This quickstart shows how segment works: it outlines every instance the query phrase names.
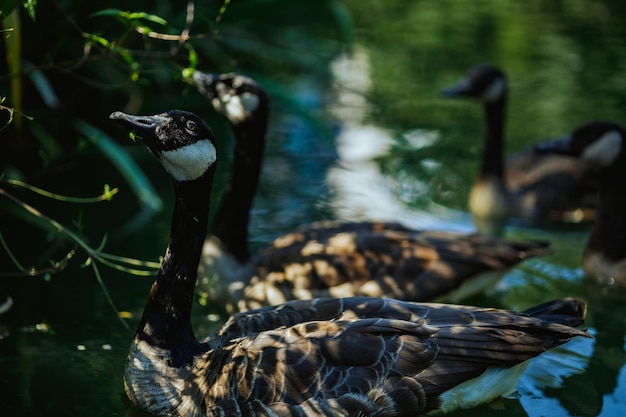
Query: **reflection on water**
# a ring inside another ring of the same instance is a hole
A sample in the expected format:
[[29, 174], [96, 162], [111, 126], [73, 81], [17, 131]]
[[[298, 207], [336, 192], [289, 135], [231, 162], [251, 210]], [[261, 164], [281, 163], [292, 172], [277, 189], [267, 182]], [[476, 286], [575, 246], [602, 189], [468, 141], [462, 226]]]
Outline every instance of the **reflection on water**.
[[589, 302], [590, 321], [593, 327], [593, 334], [596, 339], [586, 367], [584, 372], [565, 378], [562, 390], [556, 389], [549, 389], [544, 392], [548, 397], [557, 398], [566, 410], [573, 415], [586, 416], [601, 416], [623, 415], [626, 411], [626, 370], [624, 366], [626, 358], [625, 348], [626, 326], [624, 319], [626, 315], [625, 291], [610, 289], [597, 283], [583, 280], [584, 298]]
[[[304, 79], [294, 86], [304, 105], [317, 112], [329, 109], [331, 126], [337, 126], [336, 148], [318, 138], [309, 121], [275, 105], [261, 188], [252, 218], [251, 235], [256, 247], [304, 222], [331, 217], [350, 219], [374, 218], [404, 221], [409, 226], [462, 230], [473, 229], [465, 210], [466, 195], [477, 168], [482, 136], [482, 113], [478, 106], [442, 100], [438, 90], [458, 79], [473, 64], [490, 61], [510, 71], [511, 101], [507, 117], [507, 150], [521, 149], [535, 140], [560, 135], [589, 118], [623, 119], [626, 109], [626, 37], [621, 2], [588, 1], [570, 2], [467, 2], [461, 9], [456, 2], [395, 1], [383, 2], [347, 1], [360, 30], [362, 44], [350, 58], [342, 58], [333, 64], [338, 84], [328, 92], [320, 80]], [[4, 395], [0, 415], [104, 415], [145, 415], [130, 407], [121, 389], [123, 368], [132, 333], [120, 325], [92, 275], [85, 268], [71, 268], [47, 282], [38, 277], [5, 280], [0, 290], [0, 301], [11, 295], [15, 304], [0, 317], [0, 389]], [[526, 262], [506, 275], [494, 295], [475, 297], [470, 303], [520, 309], [559, 296], [577, 296], [589, 301], [589, 326], [596, 340], [578, 340], [543, 356], [532, 364], [520, 383], [518, 395], [454, 416], [626, 416], [626, 373], [625, 362], [626, 293], [587, 282], [577, 268], [589, 226], [537, 230], [510, 226], [506, 236], [551, 240], [554, 254]], [[137, 324], [151, 280], [103, 270], [105, 282], [119, 308], [132, 314], [131, 327]], [[115, 253], [155, 259], [165, 247], [170, 213], [165, 209], [143, 233], [114, 243]], [[220, 323], [207, 320], [207, 314], [224, 314], [220, 307], [196, 306], [193, 319], [199, 334], [206, 334]], [[155, 166], [152, 177], [165, 203], [170, 201], [169, 183], [164, 182], [160, 168]], [[86, 213], [83, 217], [101, 219], [100, 228], [109, 222], [109, 205], [99, 213]], [[98, 172], [98, 161], [81, 168], [81, 176]], [[119, 213], [133, 206], [121, 194], [118, 204]]]
[[[411, 227], [426, 229], [442, 229], [460, 231], [472, 231], [468, 216], [459, 211], [455, 211], [430, 203], [427, 210], [422, 208], [410, 209], [398, 199], [398, 193], [392, 193], [405, 181], [396, 181], [383, 175], [375, 158], [387, 155], [395, 141], [390, 132], [371, 123], [369, 119], [373, 106], [366, 98], [370, 91], [372, 82], [369, 71], [369, 56], [363, 48], [357, 48], [350, 56], [342, 56], [331, 64], [336, 84], [334, 101], [329, 106], [331, 114], [339, 124], [339, 131], [336, 140], [336, 148], [340, 159], [327, 171], [327, 181], [331, 189], [330, 204], [336, 218], [348, 220], [364, 220], [397, 221]], [[415, 151], [420, 147], [432, 145], [436, 140], [436, 135], [414, 131], [406, 134], [417, 145]], [[419, 190], [419, 194], [429, 195], [427, 184], [419, 180], [412, 180], [410, 186], [412, 190]]]

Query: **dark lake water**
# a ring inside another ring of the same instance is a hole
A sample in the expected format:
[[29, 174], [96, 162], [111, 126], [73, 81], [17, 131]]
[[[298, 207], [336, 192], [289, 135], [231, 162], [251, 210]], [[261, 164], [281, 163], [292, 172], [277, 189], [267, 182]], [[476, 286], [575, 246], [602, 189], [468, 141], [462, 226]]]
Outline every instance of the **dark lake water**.
[[[262, 182], [251, 222], [252, 247], [258, 248], [297, 225], [324, 218], [399, 220], [414, 227], [462, 230], [474, 229], [466, 208], [467, 195], [479, 164], [483, 126], [482, 110], [476, 103], [441, 98], [440, 90], [458, 80], [471, 67], [479, 63], [494, 63], [506, 71], [511, 81], [506, 130], [507, 154], [542, 139], [563, 135], [587, 120], [600, 118], [621, 122], [626, 111], [626, 5], [617, 1], [485, 1], [481, 2], [373, 1], [350, 0], [344, 2], [354, 21], [356, 44], [351, 54], [341, 55], [327, 65], [335, 81], [330, 84], [314, 75], [299, 77], [290, 87], [304, 112], [295, 113], [279, 99], [274, 105]], [[126, 355], [133, 332], [122, 325], [89, 266], [83, 267], [80, 252], [66, 270], [49, 278], [1, 278], [0, 304], [10, 296], [14, 306], [0, 317], [0, 415], [57, 416], [141, 415], [125, 398], [121, 382]], [[466, 301], [472, 304], [520, 309], [557, 297], [574, 296], [588, 300], [589, 312], [586, 324], [596, 340], [575, 340], [534, 360], [519, 385], [516, 395], [476, 409], [457, 412], [453, 416], [626, 416], [626, 292], [587, 281], [578, 265], [590, 225], [535, 228], [514, 224], [506, 229], [506, 237], [547, 239], [554, 249], [552, 255], [528, 261], [508, 273], [494, 292]], [[58, 185], [76, 181], [77, 176], [120, 187], [121, 193], [110, 203], [77, 208], [61, 203], [38, 202], [48, 215], [71, 214], [82, 219], [86, 229], [95, 237], [111, 231], [108, 252], [140, 259], [158, 260], [167, 242], [173, 192], [160, 166], [140, 145], [129, 145], [130, 152], [147, 174], [165, 206], [136, 233], [120, 236], [118, 227], [141, 210], [122, 180], [98, 152], [78, 160], [69, 172], [54, 179]], [[152, 278], [131, 276], [102, 266], [99, 271], [116, 307], [130, 317], [124, 320], [132, 330], [138, 322]], [[5, 224], [6, 237], [18, 258], [55, 244], [37, 235], [18, 236], [15, 228]], [[222, 307], [197, 304], [193, 317], [198, 335], [205, 335], [225, 319]], [[206, 116], [218, 134], [229, 136], [226, 124], [207, 109]], [[75, 191], [92, 196], [101, 190], [74, 185]], [[103, 118], [115, 109], [103, 109]]]

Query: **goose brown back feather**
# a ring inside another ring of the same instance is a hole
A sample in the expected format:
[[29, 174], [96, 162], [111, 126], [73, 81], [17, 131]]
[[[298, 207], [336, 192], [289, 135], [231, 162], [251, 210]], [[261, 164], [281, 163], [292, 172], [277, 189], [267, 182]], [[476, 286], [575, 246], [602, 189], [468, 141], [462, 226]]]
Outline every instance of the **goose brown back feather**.
[[239, 311], [273, 304], [293, 299], [359, 296], [387, 297], [416, 301], [449, 300], [455, 298], [455, 293], [468, 279], [490, 271], [505, 271], [527, 258], [546, 254], [549, 250], [546, 242], [513, 242], [481, 235], [434, 231], [421, 231], [411, 230], [397, 224], [372, 222], [352, 223], [326, 221], [312, 224], [282, 237], [259, 255], [263, 262], [257, 266], [257, 273], [243, 291], [243, 297], [238, 301]]
[[[508, 368], [523, 362], [575, 337], [588, 334], [569, 326], [582, 323], [584, 303], [571, 299], [555, 301], [554, 305], [565, 305], [576, 313], [543, 312], [553, 321], [543, 321], [541, 316], [533, 317], [508, 311], [451, 305], [411, 303], [379, 298], [351, 298], [294, 301], [284, 305], [238, 314], [232, 317], [219, 333], [201, 342], [205, 353], [200, 354], [190, 367], [174, 372], [183, 389], [172, 391], [173, 382], [161, 377], [151, 381], [132, 377], [132, 372], [143, 373], [143, 369], [127, 369], [127, 381], [142, 381], [150, 386], [133, 386], [132, 392], [151, 390], [150, 403], [140, 404], [154, 412], [153, 404], [184, 404], [184, 414], [178, 407], [168, 411], [178, 415], [264, 415], [302, 416], [310, 412], [323, 416], [366, 415], [395, 416], [423, 414], [440, 408], [440, 396], [460, 383], [478, 377], [490, 367]], [[558, 324], [559, 318], [568, 324]]]

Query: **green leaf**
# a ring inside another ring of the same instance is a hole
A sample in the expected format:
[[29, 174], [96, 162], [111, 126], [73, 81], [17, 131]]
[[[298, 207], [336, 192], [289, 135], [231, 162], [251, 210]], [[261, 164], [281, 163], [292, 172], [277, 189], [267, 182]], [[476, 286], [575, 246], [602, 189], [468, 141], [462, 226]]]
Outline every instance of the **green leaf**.
[[110, 49], [111, 47], [111, 43], [106, 39], [97, 35], [85, 32], [83, 32], [83, 37], [87, 38], [88, 39], [105, 47], [105, 48]]
[[25, 0], [23, 4], [24, 9], [28, 12], [29, 17], [34, 21], [35, 19], [35, 9], [37, 5], [37, 0]]
[[110, 8], [109, 9], [105, 9], [95, 12], [90, 15], [90, 17], [109, 16], [122, 16], [122, 11], [118, 9]]
[[106, 16], [115, 16], [123, 18], [129, 20], [144, 20], [148, 21], [162, 25], [166, 25], [167, 21], [159, 16], [143, 12], [127, 12], [116, 9], [111, 8], [101, 10], [90, 15], [91, 17]]
[[199, 61], [197, 53], [193, 47], [190, 43], [185, 43], [185, 48], [188, 49], [189, 53], [188, 57], [189, 65], [190, 69], [195, 69], [198, 65]]
[[132, 20], [138, 19], [145, 20], [162, 25], [166, 25], [168, 21], [156, 15], [150, 14], [143, 12], [137, 12], [129, 13], [131, 12], [122, 13], [122, 17]]

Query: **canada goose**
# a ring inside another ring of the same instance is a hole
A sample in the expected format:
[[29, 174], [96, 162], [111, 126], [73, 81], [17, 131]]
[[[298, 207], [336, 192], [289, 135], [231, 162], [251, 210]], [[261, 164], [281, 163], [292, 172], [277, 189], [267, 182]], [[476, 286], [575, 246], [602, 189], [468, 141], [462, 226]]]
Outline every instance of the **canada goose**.
[[213, 75], [195, 71], [191, 83], [208, 98], [216, 110], [226, 115], [235, 132], [235, 146], [232, 177], [218, 208], [211, 234], [204, 244], [200, 273], [206, 277], [216, 277], [227, 285], [230, 296], [222, 295], [230, 312], [281, 304], [288, 300], [325, 297], [382, 296], [414, 301], [448, 301], [455, 302], [493, 286], [505, 271], [526, 258], [546, 254], [548, 244], [544, 242], [512, 242], [474, 234], [411, 230], [399, 224], [384, 222], [318, 222], [277, 238], [267, 249], [252, 257], [248, 248], [248, 220], [261, 169], [269, 110], [269, 99], [263, 88], [251, 78], [236, 74]]
[[421, 304], [381, 298], [365, 298], [298, 300], [277, 306], [236, 314], [217, 332], [199, 342], [195, 337], [190, 319], [197, 269], [205, 236], [216, 157], [215, 140], [208, 126], [194, 114], [177, 110], [153, 116], [132, 116], [117, 111], [110, 116], [139, 137], [171, 176], [176, 194], [169, 241], [162, 263], [150, 292], [128, 356], [124, 378], [125, 392], [135, 405], [157, 415], [180, 416], [280, 416], [294, 415], [345, 416], [349, 415], [408, 416], [433, 411], [445, 412], [477, 405], [512, 391], [530, 359], [577, 336], [589, 337], [587, 333], [574, 327], [582, 324], [586, 308], [585, 303], [575, 299], [556, 300], [519, 313], [504, 310], [441, 304]]
[[594, 121], [583, 125], [566, 138], [536, 145], [536, 151], [542, 153], [557, 153], [575, 156], [597, 167], [600, 172], [599, 177], [598, 206], [597, 213], [583, 256], [583, 268], [588, 276], [599, 281], [611, 284], [626, 285], [626, 196], [624, 192], [624, 183], [626, 179], [626, 157], [625, 144], [626, 132], [623, 127], [615, 123], [602, 121]]
[[443, 90], [443, 94], [448, 97], [470, 97], [483, 103], [485, 111], [485, 135], [481, 168], [478, 176], [471, 190], [468, 205], [479, 231], [497, 234], [508, 217], [524, 218], [532, 222], [551, 221], [575, 221], [588, 220], [595, 206], [595, 197], [597, 190], [597, 175], [592, 166], [578, 159], [556, 155], [538, 155], [531, 147], [503, 161], [505, 111], [508, 91], [506, 75], [500, 69], [489, 65], [481, 65], [472, 69], [458, 84]]

